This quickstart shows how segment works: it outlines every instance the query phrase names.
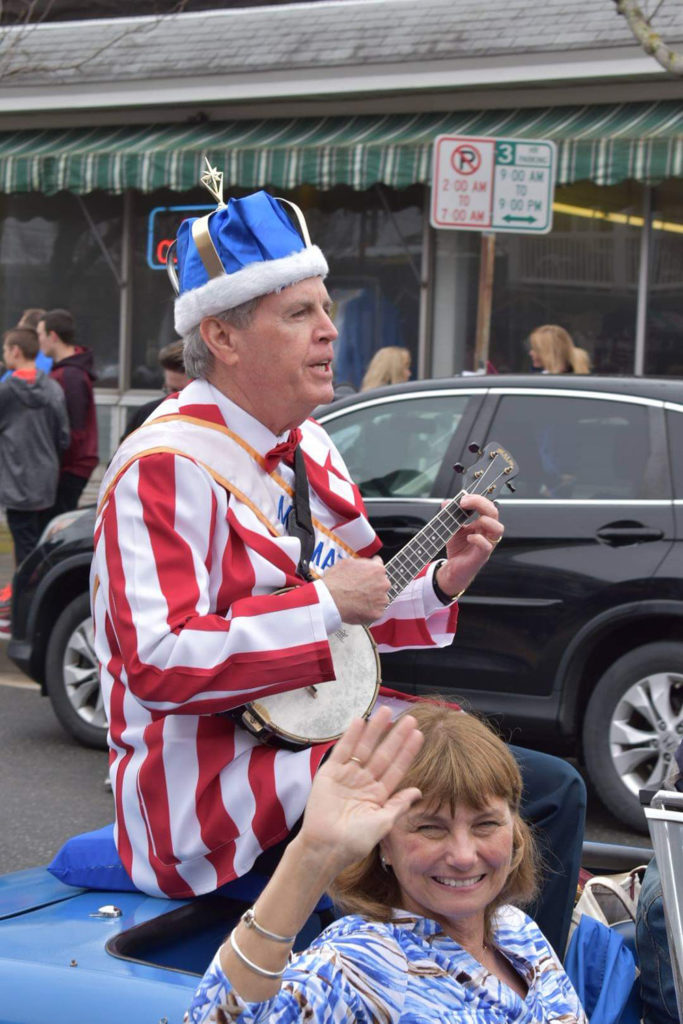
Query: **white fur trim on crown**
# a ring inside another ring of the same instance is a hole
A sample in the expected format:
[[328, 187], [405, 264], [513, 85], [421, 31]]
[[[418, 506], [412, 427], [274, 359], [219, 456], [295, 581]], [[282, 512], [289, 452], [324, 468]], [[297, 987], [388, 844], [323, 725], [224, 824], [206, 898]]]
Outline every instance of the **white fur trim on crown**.
[[206, 284], [182, 294], [175, 301], [174, 313], [176, 330], [179, 335], [184, 335], [199, 323], [203, 317], [210, 316], [235, 307], [254, 298], [268, 294], [310, 277], [326, 277], [329, 267], [322, 252], [317, 246], [312, 246], [285, 257], [251, 264], [232, 274], [210, 279]]

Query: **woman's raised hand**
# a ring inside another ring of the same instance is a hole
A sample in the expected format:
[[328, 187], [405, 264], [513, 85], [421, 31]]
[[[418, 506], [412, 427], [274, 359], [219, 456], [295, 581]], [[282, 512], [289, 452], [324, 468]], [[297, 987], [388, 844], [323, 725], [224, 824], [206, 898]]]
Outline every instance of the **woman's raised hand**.
[[334, 874], [363, 857], [390, 831], [398, 817], [421, 796], [417, 788], [399, 789], [399, 785], [422, 743], [423, 737], [410, 714], [402, 716], [391, 730], [391, 711], [381, 706], [368, 722], [359, 718], [354, 720], [334, 748], [329, 758], [315, 776], [297, 843], [325, 858]]

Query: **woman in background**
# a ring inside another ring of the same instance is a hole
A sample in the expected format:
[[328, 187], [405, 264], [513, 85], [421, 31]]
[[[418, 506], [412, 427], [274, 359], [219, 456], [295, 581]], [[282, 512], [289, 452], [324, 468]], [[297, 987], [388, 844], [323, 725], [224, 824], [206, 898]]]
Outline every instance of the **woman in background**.
[[571, 337], [565, 329], [557, 325], [544, 325], [535, 329], [531, 334], [529, 339], [531, 360], [534, 367], [550, 374], [560, 374], [567, 373], [586, 374], [590, 373], [590, 360], [588, 354], [585, 350], [574, 345]]
[[410, 377], [411, 371], [411, 357], [410, 352], [407, 348], [395, 346], [388, 346], [379, 349], [369, 363], [361, 384], [361, 392], [385, 385], [398, 383], [407, 381]]

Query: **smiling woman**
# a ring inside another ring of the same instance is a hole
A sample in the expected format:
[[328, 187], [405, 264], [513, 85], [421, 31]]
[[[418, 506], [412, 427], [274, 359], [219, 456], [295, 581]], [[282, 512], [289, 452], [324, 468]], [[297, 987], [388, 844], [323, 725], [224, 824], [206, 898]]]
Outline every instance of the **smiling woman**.
[[[197, 993], [188, 1018], [194, 1024], [217, 1020], [282, 1024], [304, 1020], [318, 1024], [334, 1020], [410, 1022], [452, 1019], [488, 1024], [507, 1021], [512, 1007], [519, 1022], [561, 1017], [563, 1024], [585, 1024], [585, 1015], [560, 962], [533, 921], [512, 904], [529, 902], [536, 887], [536, 857], [531, 837], [518, 812], [522, 786], [516, 763], [503, 742], [483, 723], [445, 704], [419, 703], [390, 729], [390, 712], [384, 707], [368, 722], [354, 721], [316, 777], [300, 832], [290, 844], [269, 885], [218, 952]], [[311, 908], [326, 889], [347, 916], [332, 924], [305, 952], [289, 957], [292, 943]]]

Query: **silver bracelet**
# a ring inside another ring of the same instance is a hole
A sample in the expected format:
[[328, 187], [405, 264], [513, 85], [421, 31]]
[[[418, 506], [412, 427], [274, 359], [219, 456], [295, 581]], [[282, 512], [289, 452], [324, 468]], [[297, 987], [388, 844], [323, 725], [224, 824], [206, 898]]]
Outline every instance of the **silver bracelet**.
[[297, 935], [285, 936], [269, 931], [263, 927], [256, 921], [253, 908], [249, 908], [239, 919], [244, 923], [246, 927], [254, 930], [261, 935], [276, 942], [287, 944], [293, 943]]
[[259, 966], [249, 959], [245, 955], [238, 946], [233, 930], [230, 934], [229, 941], [232, 948], [239, 960], [251, 971], [262, 977], [270, 979], [281, 979], [284, 973], [286, 964], [280, 971], [271, 971]]

